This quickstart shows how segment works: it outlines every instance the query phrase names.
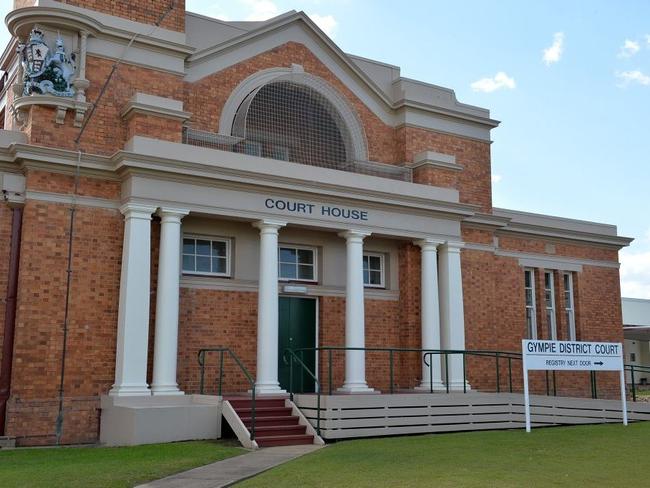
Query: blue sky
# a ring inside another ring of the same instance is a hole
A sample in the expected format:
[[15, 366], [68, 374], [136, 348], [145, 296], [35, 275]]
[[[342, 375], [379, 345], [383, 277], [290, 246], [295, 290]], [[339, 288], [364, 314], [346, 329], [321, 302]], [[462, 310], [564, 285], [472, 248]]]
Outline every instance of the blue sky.
[[[459, 101], [489, 108], [493, 117], [503, 122], [492, 133], [492, 154], [495, 206], [616, 224], [620, 234], [636, 238], [635, 242], [621, 253], [623, 295], [650, 299], [650, 5], [649, 1], [548, 1], [544, 2], [500, 1], [496, 2], [472, 1], [307, 0], [303, 1], [267, 0], [187, 0], [187, 10], [228, 20], [262, 20], [292, 9], [306, 11], [344, 51], [400, 66], [402, 75], [455, 89]], [[0, 9], [5, 15], [7, 6]]]

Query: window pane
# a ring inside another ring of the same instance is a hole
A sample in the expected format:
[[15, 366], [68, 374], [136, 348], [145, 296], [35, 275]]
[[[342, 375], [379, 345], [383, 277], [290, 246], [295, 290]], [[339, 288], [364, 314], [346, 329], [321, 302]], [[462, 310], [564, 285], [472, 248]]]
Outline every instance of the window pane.
[[532, 277], [532, 272], [528, 271], [525, 271], [525, 287], [529, 288], [531, 287]]
[[370, 275], [368, 270], [364, 268], [363, 273], [364, 284], [371, 284], [370, 281]]
[[381, 268], [381, 258], [378, 256], [369, 256], [369, 268], [372, 270], [380, 270]]
[[533, 301], [533, 297], [532, 290], [528, 289], [525, 290], [526, 300], [526, 305], [531, 306], [532, 306]]
[[222, 241], [213, 241], [212, 244], [212, 256], [226, 257], [226, 249], [227, 245], [226, 242]]
[[297, 258], [296, 251], [295, 249], [285, 248], [280, 248], [280, 254], [279, 258], [280, 262], [287, 263], [296, 263]]
[[569, 290], [570, 288], [570, 275], [568, 274], [564, 274], [563, 277], [564, 282], [564, 286], [565, 290]]
[[185, 238], [183, 240], [183, 253], [188, 254], [195, 254], [195, 239]]
[[381, 272], [379, 271], [372, 271], [371, 269], [370, 274], [370, 284], [375, 285], [381, 285]]
[[192, 255], [183, 255], [183, 270], [186, 271], [195, 271], [195, 257]]
[[226, 272], [226, 258], [224, 257], [217, 257], [212, 259], [212, 272], [217, 273], [225, 274]]
[[313, 262], [314, 254], [312, 250], [307, 250], [299, 249], [298, 252], [298, 262], [304, 264], [313, 264]]
[[364, 254], [362, 262], [363, 266], [363, 270], [368, 270], [369, 268], [369, 256], [365, 255]]
[[545, 273], [545, 287], [550, 289], [551, 287], [552, 289], [552, 273], [547, 273], [549, 272]]
[[279, 271], [281, 279], [282, 278], [291, 279], [295, 279], [296, 277], [296, 266], [292, 264], [282, 264], [281, 262]]
[[301, 279], [311, 280], [314, 279], [314, 273], [313, 266], [309, 265], [299, 265], [298, 268], [298, 278]]
[[210, 241], [206, 240], [196, 240], [196, 255], [210, 256], [211, 254], [211, 245]]
[[196, 270], [202, 272], [211, 272], [211, 261], [210, 257], [201, 256], [197, 256], [196, 259]]

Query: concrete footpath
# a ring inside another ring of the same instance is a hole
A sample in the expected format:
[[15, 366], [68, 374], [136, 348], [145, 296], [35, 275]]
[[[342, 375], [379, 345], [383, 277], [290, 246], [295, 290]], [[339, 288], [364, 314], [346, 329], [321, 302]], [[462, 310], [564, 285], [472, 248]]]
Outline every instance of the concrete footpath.
[[173, 475], [141, 485], [135, 488], [215, 488], [229, 486], [244, 479], [249, 478], [269, 469], [324, 447], [320, 445], [298, 445], [294, 446], [287, 446], [271, 447], [257, 450]]

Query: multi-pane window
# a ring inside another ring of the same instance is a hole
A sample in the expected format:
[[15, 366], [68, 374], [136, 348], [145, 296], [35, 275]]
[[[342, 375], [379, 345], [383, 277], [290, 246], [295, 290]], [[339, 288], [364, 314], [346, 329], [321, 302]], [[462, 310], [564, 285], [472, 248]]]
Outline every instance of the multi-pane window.
[[535, 294], [535, 274], [533, 269], [524, 269], [525, 287], [525, 304], [527, 335], [528, 339], [537, 339], [536, 315]]
[[566, 321], [568, 329], [568, 340], [576, 340], [575, 313], [573, 290], [573, 277], [572, 273], [566, 272], [563, 273], [564, 295], [564, 304]]
[[554, 281], [554, 273], [551, 271], [544, 271], [544, 295], [546, 315], [548, 330], [548, 338], [551, 340], [557, 340], [556, 318], [555, 313]]
[[230, 240], [224, 239], [207, 238], [194, 236], [183, 236], [182, 263], [182, 269], [184, 273], [191, 274], [195, 274], [221, 276], [229, 276], [230, 272], [229, 254]]
[[317, 281], [316, 252], [314, 248], [280, 246], [278, 251], [279, 253], [279, 278], [283, 280], [312, 281]]
[[363, 275], [364, 285], [368, 287], [373, 287], [382, 288], [385, 286], [384, 281], [384, 256], [381, 254], [368, 253], [363, 255]]

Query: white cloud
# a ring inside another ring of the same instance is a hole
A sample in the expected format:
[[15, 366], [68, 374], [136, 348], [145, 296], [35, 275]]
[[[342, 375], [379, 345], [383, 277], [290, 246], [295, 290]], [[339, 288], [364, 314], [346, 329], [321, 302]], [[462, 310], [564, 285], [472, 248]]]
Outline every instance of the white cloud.
[[493, 78], [487, 77], [483, 78], [471, 83], [472, 90], [480, 92], [489, 93], [501, 89], [514, 89], [516, 85], [514, 78], [509, 77], [506, 73], [499, 71]]
[[559, 61], [561, 57], [563, 50], [564, 33], [558, 32], [553, 35], [553, 42], [551, 46], [543, 50], [543, 56], [542, 58], [546, 65], [548, 66]]
[[244, 19], [248, 21], [262, 21], [276, 16], [280, 14], [278, 6], [270, 0], [238, 0], [251, 12]]
[[619, 52], [618, 57], [624, 58], [628, 58], [633, 56], [640, 50], [640, 46], [639, 42], [626, 39], [624, 43]]
[[616, 73], [616, 77], [620, 80], [619, 86], [624, 87], [631, 83], [637, 83], [644, 86], [650, 86], [650, 75], [647, 75], [637, 69], [632, 71], [625, 71]]
[[496, 184], [502, 181], [502, 175], [497, 174], [493, 174], [492, 173], [491, 178], [492, 183]]
[[335, 18], [331, 15], [308, 14], [308, 15], [320, 29], [324, 31], [328, 36], [332, 37], [337, 27], [338, 23]]
[[620, 252], [621, 268], [620, 267], [621, 286], [621, 292], [623, 296], [635, 298], [650, 298], [650, 251], [633, 253], [626, 249]]

